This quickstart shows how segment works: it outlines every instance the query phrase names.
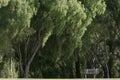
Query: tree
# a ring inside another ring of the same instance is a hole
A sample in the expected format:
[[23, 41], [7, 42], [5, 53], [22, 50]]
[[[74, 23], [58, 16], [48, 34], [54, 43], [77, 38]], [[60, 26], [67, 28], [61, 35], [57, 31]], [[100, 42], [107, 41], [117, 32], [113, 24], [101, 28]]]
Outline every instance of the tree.
[[[33, 61], [34, 58], [35, 60], [35, 55], [43, 55], [46, 59], [46, 57], [43, 53], [47, 54], [46, 49], [49, 53], [53, 53], [49, 56], [46, 56], [53, 62], [54, 66], [57, 70], [57, 71], [64, 70], [69, 71], [71, 72], [64, 77], [69, 76], [70, 78], [71, 74], [74, 78], [75, 70], [75, 64], [76, 62], [76, 73], [80, 73], [81, 72], [77, 72], [77, 69], [80, 70], [79, 62], [79, 54], [74, 54], [75, 50], [80, 49], [81, 49], [82, 43], [81, 39], [84, 34], [86, 30], [88, 25], [92, 22], [96, 15], [98, 15], [104, 13], [106, 5], [105, 5], [104, 1], [100, 0], [89, 0], [87, 1], [81, 0], [33, 0], [2, 0], [0, 3], [0, 28], [1, 32], [0, 37], [0, 49], [2, 54], [2, 58], [3, 56], [11, 58], [7, 60], [11, 61], [11, 59], [14, 63], [18, 62], [18, 77], [29, 77], [29, 70]], [[5, 67], [6, 67], [6, 63], [8, 66], [10, 62], [5, 61], [7, 62], [3, 62]], [[55, 46], [54, 46], [50, 43], [53, 43], [56, 42]], [[49, 67], [52, 71], [53, 70], [50, 65]], [[4, 52], [5, 51], [7, 47], [7, 52]], [[53, 47], [53, 50], [51, 50], [51, 47]], [[62, 65], [63, 62], [66, 65]], [[49, 61], [49, 59], [44, 60]], [[56, 68], [56, 64], [56, 63], [58, 64]], [[15, 67], [17, 64], [14, 64]], [[8, 77], [10, 76], [6, 76], [4, 77]], [[78, 77], [80, 76], [75, 76]]]
[[[0, 40], [1, 44], [0, 42], [0, 50], [3, 52], [1, 53], [5, 53], [3, 55], [4, 57], [6, 54], [8, 59], [10, 57], [11, 60], [12, 58], [15, 59], [15, 56], [11, 53], [14, 53], [13, 48], [14, 47], [16, 46], [12, 45], [13, 44], [18, 43], [16, 42], [20, 42], [26, 38], [26, 36], [28, 36], [32, 34], [33, 32], [32, 28], [30, 28], [30, 24], [31, 18], [36, 12], [36, 8], [34, 6], [35, 3], [33, 2], [35, 1], [29, 1], [23, 0], [25, 1], [18, 0], [20, 1], [16, 0], [4, 0], [1, 4], [3, 5], [7, 5], [5, 6], [0, 8], [0, 28], [1, 32], [0, 37], [1, 37]], [[34, 3], [34, 4], [32, 5], [30, 5], [30, 3]], [[8, 1], [7, 2], [6, 4], [4, 1]], [[3, 62], [6, 64], [7, 64], [7, 62]], [[5, 50], [7, 52], [4, 52]], [[11, 57], [10, 56], [8, 55], [11, 55]], [[8, 67], [10, 67], [9, 65]], [[8, 2], [9, 1], [9, 4]]]
[[[95, 54], [93, 54], [93, 57], [97, 55], [99, 56], [97, 56], [98, 61], [101, 61], [97, 63], [101, 64], [104, 63], [104, 65], [102, 65], [104, 70], [104, 77], [115, 77], [116, 74], [118, 77], [118, 72], [117, 74], [116, 70], [118, 71], [120, 70], [112, 66], [115, 64], [116, 64], [116, 60], [118, 60], [115, 54], [117, 50], [118, 51], [119, 51], [118, 46], [119, 48], [119, 40], [118, 42], [119, 36], [119, 30], [118, 32], [119, 26], [119, 22], [118, 24], [119, 18], [118, 20], [119, 16], [119, 0], [113, 1], [111, 0], [111, 1], [106, 0], [106, 3], [107, 7], [105, 12], [104, 15], [98, 16], [96, 18], [90, 26], [88, 32], [87, 30], [84, 36], [83, 41], [85, 45], [83, 45], [83, 47], [87, 52], [85, 53], [91, 53], [91, 54], [87, 54], [87, 56], [92, 54], [93, 53], [95, 52]], [[104, 53], [104, 52], [108, 55], [104, 58], [108, 60], [103, 60], [104, 56], [103, 54]], [[105, 69], [105, 61], [107, 61], [106, 63], [107, 65], [109, 70], [108, 71], [106, 67]], [[100, 48], [101, 42], [104, 43], [104, 46], [101, 46]], [[109, 48], [105, 48], [106, 45]], [[100, 52], [102, 51], [99, 50], [101, 50], [104, 49], [104, 51]], [[102, 53], [102, 54], [100, 54], [98, 55], [99, 54], [97, 53]], [[107, 51], [107, 53], [105, 52], [105, 51]], [[91, 28], [92, 26], [92, 30]], [[101, 55], [102, 55], [103, 55], [102, 57]]]
[[[74, 54], [76, 55], [73, 54], [75, 49], [78, 47], [79, 50], [81, 46], [81, 38], [83, 35], [87, 26], [91, 23], [92, 19], [95, 18], [95, 15], [103, 13], [105, 9], [105, 3], [100, 1], [95, 1], [99, 3], [98, 4], [94, 3], [91, 1], [85, 4], [84, 2], [85, 5], [90, 5], [87, 7], [82, 4], [84, 3], [80, 4], [79, 3], [75, 1], [71, 1], [69, 2], [68, 0], [69, 5], [68, 8], [69, 10], [66, 16], [67, 17], [70, 19], [68, 20], [65, 19], [64, 21], [66, 21], [65, 28], [64, 27], [62, 31], [59, 35], [57, 34], [56, 36], [56, 33], [53, 33], [48, 40], [42, 52], [39, 52], [43, 55], [40, 55], [40, 58], [44, 56], [45, 56], [46, 59], [52, 61], [59, 66], [60, 70], [64, 72], [61, 73], [65, 73], [65, 74], [63, 74], [67, 76], [62, 76], [65, 77], [70, 77], [72, 73], [73, 76], [71, 77], [76, 77], [74, 76], [75, 72], [75, 61], [77, 61], [76, 58], [78, 55], [78, 53]], [[80, 19], [85, 16], [80, 15], [82, 11], [80, 9], [79, 11], [80, 5], [81, 5], [85, 6], [82, 8], [86, 17], [84, 17], [86, 18], [82, 20]], [[95, 11], [92, 12], [92, 8], [95, 8], [90, 6], [92, 5], [96, 6]], [[57, 28], [59, 27], [55, 28], [55, 32], [56, 31], [57, 31], [56, 29], [61, 30]], [[69, 71], [69, 73], [67, 72], [65, 71]], [[69, 74], [66, 75], [66, 72], [67, 73]], [[98, 11], [101, 10], [101, 12]], [[52, 46], [52, 50], [51, 48]], [[45, 55], [46, 53], [46, 57]], [[75, 13], [77, 14], [74, 14]]]

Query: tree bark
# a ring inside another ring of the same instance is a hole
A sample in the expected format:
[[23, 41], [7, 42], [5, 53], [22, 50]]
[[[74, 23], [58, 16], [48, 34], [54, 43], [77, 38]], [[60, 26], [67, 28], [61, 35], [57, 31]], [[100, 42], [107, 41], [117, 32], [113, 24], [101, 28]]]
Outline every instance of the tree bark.
[[105, 66], [103, 66], [104, 76], [104, 78], [107, 78], [107, 71]]
[[[28, 39], [25, 43], [25, 50], [24, 48], [25, 52], [24, 50], [25, 56], [24, 58], [25, 58], [22, 66], [23, 70], [23, 73], [21, 74], [22, 78], [27, 78], [29, 74], [29, 72], [30, 66], [34, 58], [41, 46], [41, 40], [40, 35], [41, 29], [39, 29], [36, 33], [37, 37], [36, 35], [33, 46], [30, 52], [28, 51], [28, 45], [30, 42], [28, 37]], [[27, 53], [29, 52], [29, 54]]]
[[109, 77], [109, 69], [107, 64], [106, 64], [107, 76], [108, 79]]
[[30, 67], [31, 66], [27, 64], [26, 66], [25, 64], [24, 73], [22, 77], [24, 78], [28, 78], [29, 71]]
[[79, 57], [78, 59], [75, 63], [76, 73], [76, 78], [80, 78], [81, 77], [80, 70], [80, 64]]
[[112, 70], [113, 64], [113, 60], [112, 56], [111, 56], [108, 63], [109, 69], [109, 75], [111, 79], [113, 76]]
[[20, 44], [18, 44], [17, 48], [16, 52], [17, 50], [17, 54], [19, 58], [19, 69], [20, 73], [19, 71], [19, 77], [22, 77], [24, 72], [22, 62], [22, 56], [20, 46]]
[[110, 53], [113, 53], [110, 55], [110, 58], [108, 62], [109, 70], [109, 75], [111, 79], [113, 76], [112, 71], [113, 73], [112, 69], [113, 65], [113, 55], [112, 54], [114, 54], [115, 47], [116, 46], [113, 45], [109, 46]]

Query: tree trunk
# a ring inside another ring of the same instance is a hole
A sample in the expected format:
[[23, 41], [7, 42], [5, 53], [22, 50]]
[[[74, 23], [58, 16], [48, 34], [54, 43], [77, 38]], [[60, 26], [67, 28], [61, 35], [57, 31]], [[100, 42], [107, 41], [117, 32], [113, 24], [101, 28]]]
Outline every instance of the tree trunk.
[[[21, 75], [19, 76], [20, 78], [27, 78], [29, 73], [29, 68], [30, 68], [30, 65], [27, 64], [24, 64], [24, 66], [23, 65], [19, 65], [22, 66], [22, 69], [20, 68], [20, 74], [19, 75]], [[23, 69], [23, 70], [22, 70]]]
[[109, 78], [109, 69], [107, 64], [106, 63], [106, 68], [107, 74], [107, 78]]
[[80, 78], [81, 77], [80, 70], [80, 64], [79, 57], [78, 59], [75, 63], [76, 73], [76, 78]]
[[111, 41], [111, 45], [107, 45], [109, 46], [109, 53], [111, 53], [110, 58], [108, 62], [109, 70], [109, 77], [112, 78], [113, 76], [113, 72], [112, 74], [113, 70], [112, 72], [113, 63], [113, 59], [114, 61], [113, 56], [115, 49], [115, 45], [114, 47], [113, 41]]
[[30, 65], [29, 64], [25, 66], [24, 73], [23, 74], [23, 78], [28, 78], [29, 71]]
[[105, 78], [110, 78], [109, 72], [110, 72], [107, 64], [106, 63], [104, 67], [103, 65], [104, 77]]
[[107, 78], [111, 77], [109, 75], [109, 69], [107, 64], [105, 64], [106, 70], [106, 78]]
[[103, 66], [104, 76], [104, 78], [107, 78], [107, 71], [105, 66]]
[[108, 63], [109, 69], [109, 75], [111, 79], [113, 77], [112, 68], [113, 64], [113, 60], [112, 56], [111, 56]]
[[24, 62], [20, 61], [22, 60], [19, 61], [20, 65], [20, 71], [21, 69], [20, 73], [20, 77], [23, 78], [27, 78], [29, 73], [30, 66], [37, 52], [40, 48], [41, 45], [39, 41], [37, 42], [36, 43], [32, 49], [29, 55], [24, 58], [26, 58]]
[[112, 69], [113, 65], [113, 56], [115, 48], [112, 44], [111, 46], [109, 46], [110, 53], [112, 53], [110, 56], [110, 58], [108, 62], [109, 70], [109, 75], [111, 79], [113, 76], [112, 71], [113, 73]]

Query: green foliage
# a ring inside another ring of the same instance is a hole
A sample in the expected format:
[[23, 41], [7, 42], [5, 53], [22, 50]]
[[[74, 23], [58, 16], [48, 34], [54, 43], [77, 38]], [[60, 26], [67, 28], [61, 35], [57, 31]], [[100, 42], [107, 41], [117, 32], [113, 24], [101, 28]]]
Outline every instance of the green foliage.
[[[4, 28], [4, 32], [5, 32], [10, 35], [8, 37], [12, 39], [16, 37], [19, 39], [19, 36], [21, 39], [22, 34], [26, 35], [26, 36], [30, 34], [31, 33], [28, 33], [32, 31], [26, 31], [31, 29], [29, 29], [30, 27], [30, 23], [31, 19], [36, 12], [37, 9], [36, 9], [35, 5], [32, 5], [36, 3], [33, 1], [27, 2], [29, 1], [23, 0], [25, 1], [17, 0], [11, 0], [7, 6], [0, 9], [0, 13], [1, 17], [0, 18], [1, 26], [0, 28]], [[23, 33], [24, 29], [26, 32]], [[23, 38], [24, 40], [24, 35]]]
[[0, 0], [0, 8], [4, 6], [7, 6], [10, 0]]
[[[46, 77], [44, 78], [53, 77], [75, 77], [75, 62], [79, 60], [80, 62], [81, 74], [84, 68], [86, 68], [89, 61], [97, 58], [99, 62], [90, 65], [92, 68], [94, 64], [95, 65], [100, 68], [102, 67], [98, 64], [102, 63], [101, 66], [105, 66], [104, 64], [111, 62], [110, 69], [115, 74], [111, 77], [120, 77], [119, 72], [120, 68], [119, 61], [119, 51], [120, 41], [119, 43], [120, 35], [119, 29], [120, 25], [120, 0], [114, 0], [116, 1], [110, 0], [0, 0], [0, 56], [0, 73], [1, 73], [0, 77], [19, 77], [18, 72], [16, 68], [18, 65], [16, 59], [20, 62], [20, 60], [24, 69], [27, 60], [28, 62], [30, 57], [33, 51], [33, 54], [36, 49], [36, 55], [31, 65], [30, 63], [30, 72], [29, 77]], [[21, 50], [21, 56], [18, 53], [16, 52]], [[104, 56], [104, 52], [108, 54]], [[101, 75], [106, 72], [104, 71]], [[8, 60], [5, 59], [8, 58]], [[36, 45], [41, 45], [39, 46]]]
[[6, 61], [7, 60], [5, 60], [3, 65], [0, 65], [1, 66], [3, 66], [2, 70], [0, 72], [1, 76], [0, 74], [0, 77], [5, 78], [17, 78], [18, 77], [18, 73], [16, 71], [16, 64], [14, 60], [12, 59], [10, 59]]
[[[89, 56], [89, 58], [92, 58], [97, 56], [97, 59], [98, 61], [96, 65], [98, 64], [102, 64], [103, 67], [104, 65], [105, 67], [106, 61], [109, 66], [109, 71], [110, 77], [120, 77], [118, 76], [119, 72], [118, 73], [119, 69], [118, 66], [119, 68], [119, 66], [117, 62], [119, 60], [114, 53], [119, 54], [117, 53], [117, 49], [119, 51], [118, 47], [119, 44], [118, 40], [120, 35], [118, 29], [119, 29], [119, 25], [120, 25], [118, 22], [119, 22], [119, 7], [118, 9], [119, 5], [119, 4], [118, 0], [115, 1], [111, 0], [106, 0], [106, 6], [107, 4], [106, 10], [104, 14], [100, 16], [97, 16], [96, 19], [95, 18], [93, 22], [88, 28], [88, 29], [82, 39], [83, 41], [82, 51], [85, 52], [86, 52], [86, 56], [90, 55]], [[101, 43], [105, 43], [103, 47], [103, 44], [101, 47]], [[104, 78], [105, 76], [105, 75], [104, 73]], [[91, 66], [93, 65], [92, 63]], [[116, 64], [116, 69], [115, 67]], [[117, 43], [118, 45], [116, 45]], [[103, 72], [105, 73], [105, 71]], [[89, 59], [88, 60], [89, 62]]]
[[[42, 7], [41, 5], [43, 11], [41, 11], [40, 16], [37, 17], [42, 19], [41, 20], [39, 19], [36, 24], [41, 25], [40, 27], [43, 31], [42, 35], [43, 39], [44, 46], [40, 53], [38, 53], [42, 55], [38, 55], [38, 57], [40, 60], [41, 65], [44, 64], [48, 64], [47, 62], [49, 61], [54, 64], [56, 64], [59, 66], [58, 70], [62, 70], [61, 69], [60, 65], [63, 68], [67, 67], [70, 69], [66, 69], [69, 70], [74, 68], [74, 62], [76, 61], [76, 57], [73, 53], [76, 48], [79, 47], [79, 50], [82, 45], [82, 43], [81, 39], [85, 32], [87, 27], [92, 21], [95, 17], [96, 15], [101, 14], [104, 12], [106, 7], [105, 2], [103, 2], [100, 0], [95, 0], [94, 2], [91, 0], [90, 2], [88, 1], [84, 5], [82, 2], [75, 0], [69, 0], [71, 1], [63, 0], [60, 1], [56, 0], [48, 0], [50, 1], [45, 0], [41, 2]], [[49, 72], [46, 68], [45, 71], [41, 71], [44, 73], [42, 76], [47, 75]], [[51, 66], [51, 64], [44, 66], [43, 67], [40, 71], [43, 70], [44, 67], [48, 67], [49, 70], [49, 67], [52, 71]], [[84, 63], [85, 62], [81, 60], [83, 63], [81, 64], [82, 69], [84, 69], [83, 67], [85, 66]], [[63, 65], [65, 64], [68, 64], [65, 66]], [[69, 66], [69, 64], [71, 64], [70, 68]], [[90, 6], [93, 5], [92, 7]], [[42, 61], [41, 59], [42, 56]], [[74, 70], [73, 71], [75, 74]], [[77, 54], [79, 54], [78, 52]], [[36, 58], [35, 60], [37, 60]], [[70, 73], [72, 73], [71, 71]], [[64, 61], [64, 64], [63, 63]]]
[[[27, 37], [33, 34], [35, 31], [31, 28], [30, 27], [31, 18], [36, 14], [38, 5], [39, 5], [38, 1], [30, 0], [29, 1], [25, 0], [2, 0], [1, 2], [0, 0], [0, 31], [1, 31], [0, 38], [0, 50], [1, 60], [2, 58], [3, 57], [10, 57], [14, 56], [13, 47], [12, 42], [15, 41], [13, 42], [18, 41], [16, 42], [22, 41]], [[5, 64], [0, 66], [4, 66], [3, 67], [1, 71], [1, 77], [18, 77], [17, 73], [15, 72], [16, 70], [15, 66], [16, 66], [15, 62], [13, 61], [11, 61], [12, 63], [10, 63], [10, 61], [11, 60], [5, 61], [2, 60], [2, 62], [0, 62]], [[12, 64], [12, 68], [9, 66]], [[3, 6], [5, 7], [1, 7], [1, 6]], [[12, 70], [12, 71], [9, 70], [13, 69]]]

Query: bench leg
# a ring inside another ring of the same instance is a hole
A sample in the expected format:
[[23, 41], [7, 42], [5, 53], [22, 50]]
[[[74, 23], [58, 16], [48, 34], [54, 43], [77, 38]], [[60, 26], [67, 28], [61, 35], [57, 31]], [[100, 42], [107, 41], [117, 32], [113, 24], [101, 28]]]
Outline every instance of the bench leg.
[[96, 78], [96, 74], [94, 74], [94, 78]]
[[87, 78], [87, 74], [85, 74], [85, 78]]

